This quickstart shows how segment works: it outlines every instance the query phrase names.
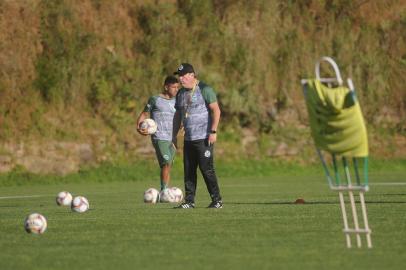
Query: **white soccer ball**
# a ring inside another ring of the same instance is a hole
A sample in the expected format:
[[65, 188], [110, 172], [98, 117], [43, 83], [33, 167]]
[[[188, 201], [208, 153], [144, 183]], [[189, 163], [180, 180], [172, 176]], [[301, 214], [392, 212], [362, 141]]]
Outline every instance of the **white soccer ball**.
[[176, 187], [172, 187], [162, 190], [160, 193], [160, 202], [167, 203], [177, 203], [183, 200], [183, 195], [182, 190]]
[[142, 129], [146, 129], [149, 135], [154, 134], [157, 130], [157, 125], [155, 121], [153, 119], [147, 118], [141, 123], [140, 128]]
[[171, 189], [174, 196], [174, 202], [177, 203], [182, 201], [183, 199], [183, 193], [181, 189], [177, 187], [172, 187]]
[[56, 198], [56, 201], [57, 205], [62, 206], [67, 206], [71, 205], [72, 199], [73, 198], [71, 194], [72, 193], [70, 193], [66, 191], [59, 192]]
[[159, 193], [157, 189], [153, 188], [148, 188], [144, 193], [144, 202], [146, 203], [150, 203], [154, 204], [158, 202], [159, 200]]
[[72, 211], [80, 213], [86, 212], [89, 208], [89, 204], [88, 200], [85, 197], [81, 196], [77, 196], [72, 200], [71, 207]]
[[38, 213], [33, 213], [26, 217], [26, 218], [24, 222], [24, 226], [25, 230], [29, 233], [39, 234], [43, 234], [47, 228], [47, 222], [46, 218], [42, 215]]

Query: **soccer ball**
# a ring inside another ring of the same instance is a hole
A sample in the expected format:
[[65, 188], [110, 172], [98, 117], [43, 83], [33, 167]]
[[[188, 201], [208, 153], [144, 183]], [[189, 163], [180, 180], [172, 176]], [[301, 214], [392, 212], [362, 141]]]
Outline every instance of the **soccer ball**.
[[146, 203], [150, 203], [154, 204], [158, 202], [159, 200], [159, 193], [157, 189], [153, 188], [148, 188], [144, 193], [144, 202]]
[[179, 188], [175, 187], [171, 187], [163, 190], [160, 193], [160, 202], [167, 203], [175, 203], [180, 202], [183, 198], [183, 194], [181, 190]]
[[183, 193], [181, 189], [177, 187], [172, 187], [171, 189], [174, 196], [174, 200], [173, 202], [177, 203], [182, 201], [183, 199]]
[[149, 135], [154, 134], [157, 130], [157, 126], [156, 122], [152, 119], [148, 118], [143, 121], [140, 126], [141, 129], [146, 129]]
[[43, 234], [47, 228], [47, 221], [43, 215], [37, 213], [33, 213], [26, 217], [26, 218], [24, 222], [24, 226], [25, 230], [29, 233], [39, 234]]
[[88, 200], [85, 197], [81, 196], [77, 196], [72, 200], [71, 207], [72, 211], [80, 213], [86, 212], [89, 208], [89, 204]]
[[72, 193], [70, 193], [66, 191], [59, 192], [56, 198], [56, 201], [57, 205], [62, 206], [67, 206], [71, 205], [72, 199], [73, 198], [71, 194]]

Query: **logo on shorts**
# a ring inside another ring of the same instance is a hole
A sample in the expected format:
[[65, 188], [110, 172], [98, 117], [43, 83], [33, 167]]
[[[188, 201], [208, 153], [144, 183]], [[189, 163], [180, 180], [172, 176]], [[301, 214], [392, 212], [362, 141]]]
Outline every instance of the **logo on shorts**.
[[169, 160], [169, 156], [165, 154], [164, 156], [163, 154], [163, 158], [166, 160]]
[[207, 158], [211, 156], [211, 152], [208, 150], [206, 150], [204, 154], [205, 157]]

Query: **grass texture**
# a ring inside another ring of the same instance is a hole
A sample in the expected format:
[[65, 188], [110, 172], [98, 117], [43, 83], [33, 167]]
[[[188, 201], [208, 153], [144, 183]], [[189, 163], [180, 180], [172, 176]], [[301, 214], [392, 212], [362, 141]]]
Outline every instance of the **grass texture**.
[[[322, 175], [307, 173], [301, 175], [287, 174], [262, 177], [221, 177], [220, 184], [225, 205], [223, 209], [206, 209], [210, 199], [201, 178], [198, 183], [196, 209], [173, 209], [173, 204], [148, 205], [142, 202], [142, 192], [150, 186], [158, 187], [158, 181], [147, 180], [143, 181], [83, 182], [9, 186], [1, 187], [0, 195], [0, 269], [183, 269], [358, 269], [402, 269], [406, 263], [406, 216], [405, 212], [406, 198], [406, 173], [400, 171], [381, 171], [371, 175], [371, 189], [366, 195], [369, 219], [374, 248], [346, 249], [337, 194], [329, 190]], [[70, 191], [74, 195], [83, 195], [89, 199], [90, 211], [81, 214], [72, 212], [69, 208], [56, 206], [55, 195], [62, 190]], [[23, 226], [24, 217], [33, 212], [39, 212], [48, 219], [48, 229], [42, 236], [25, 233]], [[173, 186], [184, 187], [179, 177], [172, 182]], [[297, 198], [304, 198], [306, 204], [293, 204]]]

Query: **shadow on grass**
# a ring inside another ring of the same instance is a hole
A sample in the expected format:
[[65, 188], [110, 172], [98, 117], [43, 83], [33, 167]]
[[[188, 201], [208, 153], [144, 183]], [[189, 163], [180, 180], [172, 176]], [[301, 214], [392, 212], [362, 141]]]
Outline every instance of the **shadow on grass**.
[[307, 202], [303, 203], [287, 202], [281, 201], [283, 202], [225, 202], [225, 204], [236, 205], [276, 205], [293, 205], [312, 204], [338, 204], [338, 202], [331, 202], [327, 201], [321, 202]]
[[[312, 205], [320, 205], [337, 204], [338, 206], [339, 202], [337, 201], [306, 201], [305, 203], [285, 202], [225, 202], [225, 204], [234, 205], [305, 205], [303, 204]], [[406, 201], [365, 201], [366, 204], [406, 204]], [[359, 201], [356, 202], [359, 203]]]

